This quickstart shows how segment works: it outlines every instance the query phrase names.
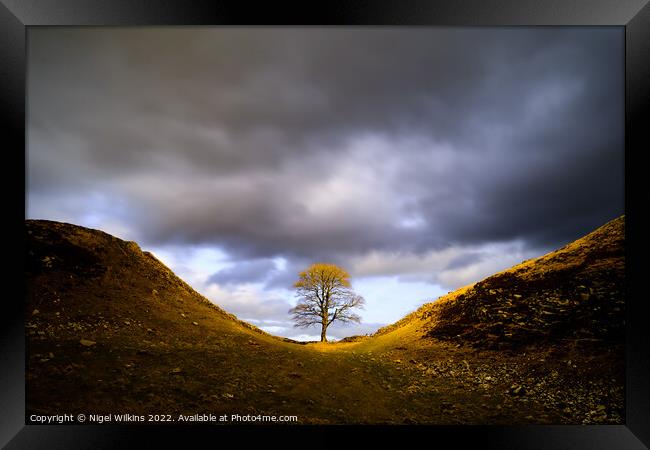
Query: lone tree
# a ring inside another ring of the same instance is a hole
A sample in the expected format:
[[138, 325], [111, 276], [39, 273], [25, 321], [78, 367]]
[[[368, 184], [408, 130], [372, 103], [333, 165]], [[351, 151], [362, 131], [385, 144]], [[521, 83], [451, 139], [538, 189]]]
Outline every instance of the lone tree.
[[321, 325], [321, 342], [327, 342], [326, 334], [328, 326], [335, 321], [346, 322], [360, 322], [360, 317], [352, 312], [352, 308], [362, 308], [365, 303], [364, 299], [352, 291], [349, 279], [350, 275], [343, 269], [333, 264], [317, 263], [312, 265], [304, 271], [300, 272], [299, 279], [294, 285], [297, 290], [297, 295], [300, 299], [298, 305], [288, 311], [296, 323], [294, 326], [306, 328], [312, 325]]

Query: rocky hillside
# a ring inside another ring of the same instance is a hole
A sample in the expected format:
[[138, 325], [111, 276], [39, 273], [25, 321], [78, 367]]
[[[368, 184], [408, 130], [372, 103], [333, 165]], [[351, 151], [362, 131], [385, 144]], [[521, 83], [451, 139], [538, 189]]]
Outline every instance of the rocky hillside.
[[[44, 220], [27, 220], [26, 225], [26, 254], [25, 269], [28, 280], [28, 302], [34, 304], [30, 319], [36, 321], [46, 317], [51, 309], [57, 309], [58, 298], [71, 290], [77, 291], [83, 285], [88, 297], [71, 299], [87, 307], [89, 315], [97, 314], [96, 321], [102, 314], [113, 319], [121, 317], [131, 325], [138, 327], [140, 323], [137, 319], [129, 320], [130, 316], [153, 316], [154, 320], [165, 320], [165, 314], [179, 311], [178, 315], [188, 323], [195, 323], [189, 319], [203, 313], [206, 307], [218, 316], [235, 322], [240, 326], [262, 334], [266, 333], [226, 312], [198, 293], [149, 252], [141, 250], [137, 243], [119, 239], [101, 231], [64, 223]], [[45, 296], [39, 294], [38, 289], [46, 287], [48, 291]], [[171, 322], [177, 322], [177, 316], [173, 313]], [[130, 297], [123, 298], [126, 291]], [[31, 283], [36, 278], [40, 283]]]
[[624, 343], [625, 221], [622, 216], [562, 248], [539, 258], [527, 261], [470, 286], [465, 287], [424, 306], [395, 324], [378, 331], [379, 336], [416, 321], [423, 336], [486, 348], [517, 348], [522, 346], [550, 344], [565, 341], [592, 343]]

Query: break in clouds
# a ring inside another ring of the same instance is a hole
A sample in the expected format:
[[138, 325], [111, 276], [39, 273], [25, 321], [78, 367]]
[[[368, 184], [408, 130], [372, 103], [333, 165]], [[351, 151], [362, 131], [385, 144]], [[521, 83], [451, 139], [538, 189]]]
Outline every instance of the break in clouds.
[[623, 30], [612, 28], [225, 28], [62, 29], [42, 28], [29, 30], [27, 189], [27, 217], [70, 222], [104, 230], [152, 251], [198, 290], [229, 311], [275, 334], [305, 338], [316, 333], [291, 328], [287, 311], [295, 302], [290, 287], [300, 270], [316, 260], [337, 263], [351, 271], [354, 287], [368, 300], [362, 326], [332, 329], [334, 337], [370, 332], [444, 293], [563, 245], [623, 213]]

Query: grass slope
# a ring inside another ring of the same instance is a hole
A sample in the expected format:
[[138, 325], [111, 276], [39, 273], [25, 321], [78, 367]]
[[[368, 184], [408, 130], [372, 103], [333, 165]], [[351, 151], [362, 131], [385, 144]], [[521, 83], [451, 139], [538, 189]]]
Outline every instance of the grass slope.
[[416, 327], [422, 335], [483, 348], [516, 349], [531, 345], [544, 345], [560, 341], [600, 343], [610, 345], [624, 343], [625, 222], [622, 216], [609, 222], [588, 235], [544, 256], [527, 261], [442, 297], [437, 301], [425, 305], [394, 324], [377, 331], [378, 337], [395, 331], [405, 326]]

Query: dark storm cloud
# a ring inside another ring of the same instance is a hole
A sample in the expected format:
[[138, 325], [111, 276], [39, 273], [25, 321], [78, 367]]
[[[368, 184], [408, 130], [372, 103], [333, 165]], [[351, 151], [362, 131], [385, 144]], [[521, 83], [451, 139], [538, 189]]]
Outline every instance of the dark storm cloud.
[[464, 253], [452, 259], [446, 266], [445, 270], [451, 270], [468, 266], [468, 265], [479, 262], [482, 258], [482, 254], [467, 252], [469, 253]]
[[[282, 255], [289, 261], [323, 259], [344, 262], [347, 256], [372, 250], [418, 252], [447, 247], [519, 239], [536, 248], [558, 247], [623, 212], [623, 32], [615, 28], [459, 29], [413, 28], [332, 29], [51, 29], [29, 30], [29, 194], [43, 203], [77, 198], [79, 212], [94, 208], [82, 194], [99, 190], [129, 212], [121, 216], [145, 244], [175, 241], [223, 246], [234, 259], [248, 260]], [[264, 271], [253, 263], [214, 275], [222, 281], [242, 281]], [[287, 283], [276, 273], [270, 283]]]
[[262, 282], [270, 277], [276, 270], [276, 264], [271, 260], [253, 260], [240, 262], [235, 266], [226, 268], [219, 271], [214, 274], [209, 278], [208, 283], [227, 284], [253, 283]]

